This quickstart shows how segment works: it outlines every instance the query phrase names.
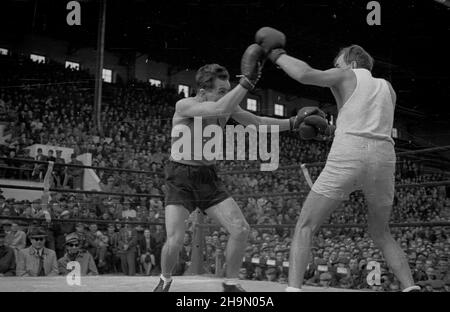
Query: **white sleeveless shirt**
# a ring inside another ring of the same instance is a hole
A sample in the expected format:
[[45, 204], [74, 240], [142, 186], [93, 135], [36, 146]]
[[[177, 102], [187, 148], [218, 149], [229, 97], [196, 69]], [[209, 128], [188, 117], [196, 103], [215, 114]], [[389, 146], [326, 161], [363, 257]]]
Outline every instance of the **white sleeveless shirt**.
[[373, 77], [370, 71], [360, 68], [353, 70], [356, 76], [356, 87], [353, 93], [350, 97], [342, 106], [339, 111], [336, 123], [335, 140], [344, 135], [352, 135], [371, 139], [382, 140], [386, 140], [394, 144], [394, 141], [391, 136], [394, 117], [394, 105], [389, 87], [387, 81], [383, 79]]

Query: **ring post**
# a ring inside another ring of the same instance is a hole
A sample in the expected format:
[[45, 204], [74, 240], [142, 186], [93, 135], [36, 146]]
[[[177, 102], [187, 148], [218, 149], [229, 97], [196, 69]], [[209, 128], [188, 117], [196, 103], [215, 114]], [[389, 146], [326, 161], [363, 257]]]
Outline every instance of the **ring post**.
[[204, 266], [203, 256], [204, 244], [204, 239], [203, 230], [201, 226], [200, 226], [203, 222], [203, 214], [198, 208], [196, 211], [196, 216], [194, 220], [193, 229], [192, 251], [191, 256], [191, 264], [186, 271], [184, 275], [200, 275], [206, 273]]

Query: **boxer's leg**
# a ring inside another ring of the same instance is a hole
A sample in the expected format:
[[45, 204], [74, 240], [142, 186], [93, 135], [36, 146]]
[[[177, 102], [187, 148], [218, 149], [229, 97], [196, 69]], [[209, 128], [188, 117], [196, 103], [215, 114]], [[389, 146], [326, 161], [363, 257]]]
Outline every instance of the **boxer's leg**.
[[226, 254], [226, 277], [234, 279], [238, 277], [240, 268], [242, 264], [250, 228], [242, 212], [233, 198], [228, 198], [223, 201], [207, 209], [206, 214], [226, 229], [230, 235], [225, 252]]
[[167, 238], [161, 253], [161, 262], [162, 276], [168, 279], [170, 279], [174, 268], [177, 262], [179, 254], [183, 245], [186, 228], [186, 224], [185, 222], [188, 218], [190, 213], [187, 209], [180, 205], [168, 205], [165, 209], [165, 218]]
[[340, 200], [328, 198], [311, 190], [306, 200], [303, 205], [295, 230], [291, 245], [289, 264], [289, 270], [288, 281], [289, 287], [301, 288], [303, 281], [307, 265], [309, 261], [313, 236], [317, 231], [325, 220], [330, 216], [332, 212], [342, 201]]
[[368, 228], [370, 236], [376, 245], [380, 248], [387, 263], [404, 288], [414, 286], [412, 274], [405, 254], [399, 245], [391, 235], [389, 227], [389, 223], [394, 196], [395, 186], [395, 153], [392, 145], [384, 142], [375, 142], [370, 145], [369, 154], [369, 161], [366, 167], [368, 171], [365, 180], [363, 190], [368, 207]]

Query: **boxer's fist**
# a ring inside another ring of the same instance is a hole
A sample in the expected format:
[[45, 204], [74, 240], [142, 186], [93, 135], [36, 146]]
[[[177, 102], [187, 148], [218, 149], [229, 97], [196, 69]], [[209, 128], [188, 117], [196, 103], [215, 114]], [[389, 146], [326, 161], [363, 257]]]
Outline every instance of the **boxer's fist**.
[[262, 70], [265, 60], [265, 54], [264, 49], [257, 44], [252, 44], [247, 48], [242, 57], [241, 62], [241, 75], [238, 77], [241, 77], [240, 82], [241, 86], [242, 86], [248, 90], [254, 89], [256, 84], [260, 78]]
[[255, 38], [255, 42], [259, 44], [265, 51], [271, 61], [275, 63], [278, 58], [283, 54], [287, 52], [283, 49], [286, 42], [286, 36], [281, 32], [273, 28], [269, 27], [263, 27], [256, 32]]
[[263, 27], [256, 32], [255, 38], [255, 42], [261, 46], [265, 51], [267, 53], [274, 49], [279, 48], [284, 48], [286, 41], [285, 35], [281, 32], [273, 28], [269, 27]]
[[326, 116], [324, 112], [317, 107], [304, 107], [298, 111], [296, 116], [292, 117], [291, 116], [290, 122], [291, 126], [291, 130], [298, 130], [300, 124], [304, 121], [306, 117], [313, 115], [317, 115], [322, 117], [325, 119]]
[[311, 115], [305, 118], [304, 119], [304, 124], [310, 126], [314, 127], [318, 132], [320, 134], [324, 135], [329, 127], [328, 122], [326, 119], [318, 115]]
[[310, 140], [316, 138], [318, 134], [317, 130], [313, 127], [309, 125], [307, 125], [303, 122], [304, 123], [301, 123], [298, 129], [299, 134], [302, 140]]

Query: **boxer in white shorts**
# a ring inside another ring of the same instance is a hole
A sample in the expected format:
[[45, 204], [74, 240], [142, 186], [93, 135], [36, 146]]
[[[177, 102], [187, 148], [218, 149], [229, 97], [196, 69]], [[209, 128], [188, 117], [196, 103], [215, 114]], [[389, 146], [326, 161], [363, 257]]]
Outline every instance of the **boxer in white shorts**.
[[393, 124], [396, 95], [390, 83], [383, 79], [374, 78], [371, 73], [374, 59], [361, 47], [354, 45], [341, 49], [335, 60], [335, 68], [323, 71], [314, 69], [304, 62], [287, 55], [281, 44], [274, 48], [273, 42], [278, 42], [277, 37], [281, 35], [275, 30], [266, 27], [262, 35], [257, 33], [257, 42], [264, 47], [271, 45], [272, 49], [268, 53], [268, 58], [283, 70], [292, 78], [304, 84], [331, 88], [339, 109], [334, 140], [324, 169], [314, 184], [303, 205], [291, 245], [289, 269], [289, 282], [286, 291], [301, 291], [305, 271], [309, 260], [313, 235], [317, 232], [321, 225], [352, 191], [362, 189], [368, 206], [368, 229], [373, 240], [383, 253], [384, 258], [402, 285], [404, 291], [420, 291], [420, 287], [415, 286], [406, 256], [391, 234], [388, 224], [392, 208], [394, 193], [395, 158], [394, 143], [391, 137]]

